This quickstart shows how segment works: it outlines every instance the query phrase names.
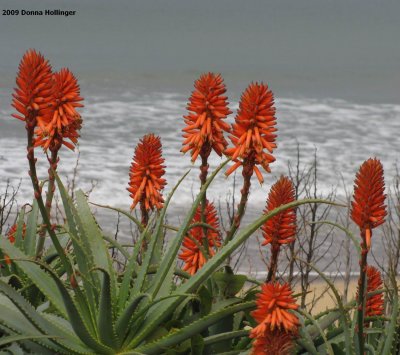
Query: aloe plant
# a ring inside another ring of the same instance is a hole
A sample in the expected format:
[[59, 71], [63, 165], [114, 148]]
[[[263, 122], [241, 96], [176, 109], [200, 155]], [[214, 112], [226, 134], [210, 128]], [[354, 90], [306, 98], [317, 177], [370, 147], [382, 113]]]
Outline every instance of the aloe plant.
[[[119, 274], [113, 266], [108, 244], [89, 207], [88, 201], [82, 191], [76, 192], [76, 201], [72, 201], [60, 180], [56, 177], [66, 217], [66, 223], [62, 228], [69, 241], [62, 243], [69, 266], [62, 265], [62, 258], [47, 264], [45, 260], [34, 260], [35, 246], [32, 240], [36, 233], [37, 206], [28, 215], [28, 234], [24, 241], [18, 240], [14, 245], [4, 238], [0, 239], [0, 250], [13, 260], [13, 268], [31, 282], [43, 295], [42, 302], [37, 305], [32, 304], [23, 289], [17, 290], [7, 282], [12, 275], [12, 271], [0, 280], [0, 303], [4, 311], [0, 315], [0, 330], [7, 335], [2, 338], [3, 344], [11, 344], [36, 353], [95, 354], [160, 354], [167, 350], [178, 353], [196, 349], [221, 349], [221, 344], [229, 344], [229, 350], [240, 352], [248, 347], [247, 334], [243, 327], [251, 322], [249, 311], [254, 308], [254, 293], [250, 292], [240, 297], [235, 296], [247, 280], [245, 276], [217, 272], [227, 258], [267, 220], [284, 209], [306, 203], [311, 201], [297, 201], [279, 208], [257, 219], [242, 230], [192, 277], [177, 269], [177, 256], [182, 240], [190, 227], [190, 222], [210, 183], [225, 164], [222, 164], [207, 180], [167, 248], [160, 256], [158, 264], [154, 265], [154, 255], [158, 253], [159, 242], [164, 233], [164, 221], [169, 202], [184, 177], [180, 181], [168, 197], [162, 210], [150, 220], [145, 229], [141, 228], [140, 238], [130, 253], [115, 241], [111, 246], [119, 248], [128, 259], [124, 272]], [[212, 277], [221, 293], [228, 297], [222, 297], [215, 304], [215, 298], [203, 283]], [[140, 265], [137, 258], [143, 238], [147, 238], [149, 243]], [[228, 327], [221, 327], [221, 319], [227, 319]], [[66, 277], [67, 267], [72, 270], [72, 277]], [[181, 282], [174, 282], [178, 273]], [[192, 308], [197, 304], [199, 311]]]

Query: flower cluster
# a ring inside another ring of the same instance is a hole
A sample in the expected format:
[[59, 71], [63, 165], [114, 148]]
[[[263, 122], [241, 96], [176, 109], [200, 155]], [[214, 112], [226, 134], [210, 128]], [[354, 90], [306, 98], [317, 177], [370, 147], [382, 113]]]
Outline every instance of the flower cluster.
[[[262, 227], [263, 236], [265, 240], [262, 245], [271, 244], [273, 248], [279, 248], [283, 244], [287, 244], [293, 242], [296, 231], [296, 214], [294, 208], [288, 208], [268, 220]], [[271, 188], [267, 201], [267, 204], [263, 214], [266, 214], [283, 205], [295, 201], [295, 191], [292, 183], [288, 177], [282, 176]]]
[[289, 284], [281, 284], [277, 282], [262, 284], [261, 292], [258, 294], [256, 303], [257, 309], [251, 313], [254, 318], [258, 323], [258, 326], [253, 329], [250, 335], [255, 338], [263, 337], [268, 332], [277, 329], [292, 332], [296, 330], [299, 325], [299, 319], [289, 310], [295, 310], [299, 307], [293, 297], [291, 288]]
[[[196, 226], [190, 229], [188, 234], [183, 240], [181, 253], [179, 255], [179, 259], [184, 260], [184, 265], [183, 269], [193, 275], [206, 263], [207, 257], [212, 257], [215, 253], [215, 249], [221, 246], [219, 227], [219, 222], [216, 209], [213, 204], [208, 201], [207, 200], [204, 213], [205, 221], [211, 228], [207, 228], [206, 236], [204, 236], [204, 226]], [[199, 206], [192, 220], [192, 224], [198, 223], [202, 221], [202, 206]], [[206, 251], [209, 254], [207, 256], [203, 254], [202, 249]]]
[[269, 90], [268, 86], [262, 83], [251, 83], [242, 95], [239, 105], [239, 109], [232, 128], [232, 134], [230, 137], [233, 147], [227, 149], [225, 153], [236, 163], [227, 170], [226, 175], [230, 175], [234, 171], [240, 166], [245, 164], [246, 160], [251, 162], [252, 167], [260, 183], [263, 183], [263, 177], [257, 165], [261, 165], [265, 171], [270, 172], [270, 164], [276, 160], [272, 154], [276, 146], [275, 142], [277, 129], [275, 127], [276, 123], [273, 93]]
[[222, 95], [227, 91], [220, 74], [207, 73], [202, 75], [194, 84], [195, 88], [191, 96], [187, 107], [189, 114], [184, 117], [186, 126], [183, 130], [185, 139], [183, 145], [182, 152], [191, 151], [192, 163], [196, 160], [199, 154], [207, 157], [210, 153], [212, 148], [220, 157], [228, 145], [224, 137], [223, 132], [229, 132], [230, 127], [224, 120], [231, 112], [228, 107], [227, 97]]
[[78, 131], [80, 130], [82, 121], [80, 115], [75, 109], [84, 106], [80, 103], [83, 99], [80, 95], [80, 91], [79, 86], [75, 77], [66, 67], [57, 72], [53, 76], [52, 106], [48, 109], [46, 114], [42, 117], [38, 118], [38, 127], [36, 131], [37, 137], [35, 141], [35, 146], [40, 146], [46, 149], [50, 147], [50, 150], [58, 150], [62, 144], [72, 150], [77, 142], [79, 135]]
[[32, 129], [36, 124], [36, 120], [42, 118], [45, 111], [47, 111], [52, 104], [52, 69], [49, 63], [42, 54], [30, 48], [24, 55], [19, 65], [19, 70], [16, 79], [17, 87], [13, 96], [12, 106], [20, 113], [11, 116], [26, 122]]
[[356, 175], [355, 185], [351, 211], [351, 217], [353, 220], [359, 227], [362, 233], [365, 233], [366, 246], [369, 250], [371, 242], [371, 234], [373, 229], [385, 222], [386, 210], [385, 200], [386, 196], [384, 193], [385, 187], [383, 169], [381, 162], [377, 159], [369, 159], [363, 163]]
[[80, 90], [76, 79], [69, 69], [63, 69], [53, 74], [52, 69], [48, 61], [39, 53], [34, 50], [28, 50], [24, 55], [19, 66], [19, 70], [16, 81], [17, 87], [13, 96], [12, 106], [20, 113], [12, 116], [26, 122], [28, 130], [35, 130], [35, 146], [41, 146], [45, 151], [49, 148], [53, 151], [58, 151], [62, 144], [73, 150], [79, 136], [78, 131], [80, 130], [82, 121], [80, 116], [76, 108], [84, 106], [80, 103], [83, 99], [80, 95]]
[[166, 180], [161, 177], [165, 174], [164, 158], [162, 156], [162, 147], [160, 137], [156, 136], [153, 134], [148, 134], [143, 137], [135, 149], [133, 160], [130, 169], [130, 178], [128, 190], [133, 201], [131, 209], [135, 208], [138, 203], [141, 202], [146, 210], [161, 209], [163, 205], [164, 200], [161, 193], [166, 184]]

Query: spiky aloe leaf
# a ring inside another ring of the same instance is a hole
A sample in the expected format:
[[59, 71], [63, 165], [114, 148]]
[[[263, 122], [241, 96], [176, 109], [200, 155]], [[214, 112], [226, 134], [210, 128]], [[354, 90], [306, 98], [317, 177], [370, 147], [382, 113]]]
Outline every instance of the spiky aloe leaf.
[[130, 257], [129, 253], [124, 246], [123, 246], [112, 237], [104, 234], [102, 236], [104, 240], [108, 243], [109, 243], [108, 248], [114, 248], [118, 250], [124, 257], [125, 259], [129, 259]]
[[[131, 300], [136, 296], [135, 291], [131, 289], [131, 282], [133, 278], [134, 273], [138, 271], [139, 267], [137, 260], [143, 241], [148, 233], [149, 233], [150, 227], [153, 223], [153, 220], [151, 219], [145, 229], [141, 233], [135, 245], [127, 266], [125, 269], [121, 285], [120, 286], [118, 298], [118, 305], [119, 315], [123, 310], [131, 292]], [[136, 288], [139, 289], [139, 284]]]
[[0, 346], [2, 346], [13, 343], [14, 342], [18, 342], [26, 340], [46, 339], [46, 338], [50, 339], [51, 338], [55, 338], [54, 336], [42, 335], [12, 335], [14, 336], [9, 336], [1, 337], [0, 340]]
[[52, 341], [63, 349], [56, 348], [59, 351], [63, 350], [67, 353], [86, 353], [91, 349], [86, 349], [74, 333], [73, 335], [64, 322], [64, 327], [55, 326], [54, 317], [49, 319], [45, 313], [40, 313], [29, 304], [21, 294], [5, 283], [0, 280], [0, 292], [7, 296], [10, 300], [26, 318], [37, 330], [46, 335], [50, 335], [56, 339]]
[[[108, 346], [98, 341], [97, 335], [92, 333], [90, 328], [85, 320], [82, 316], [80, 311], [81, 307], [78, 307], [75, 301], [71, 295], [68, 291], [63, 283], [59, 278], [51, 269], [44, 265], [42, 265], [46, 270], [55, 282], [62, 296], [68, 315], [68, 317], [74, 330], [76, 334], [81, 340], [84, 343], [100, 354], [113, 354], [113, 350]], [[84, 299], [80, 299], [80, 303], [88, 301]]]
[[96, 311], [95, 307], [97, 299], [95, 296], [95, 292], [94, 285], [99, 285], [99, 280], [94, 278], [90, 270], [95, 267], [92, 254], [90, 250], [90, 246], [87, 242], [87, 238], [80, 239], [80, 234], [84, 233], [82, 226], [79, 231], [76, 219], [77, 212], [73, 203], [65, 188], [57, 174], [55, 172], [55, 176], [66, 216], [67, 224], [67, 230], [71, 237], [72, 244], [74, 248], [74, 252], [79, 270], [84, 277], [82, 279], [86, 295], [89, 301], [87, 306], [91, 315], [91, 328], [94, 329], [94, 322]]
[[87, 243], [93, 256], [94, 266], [107, 270], [110, 279], [111, 293], [113, 299], [116, 299], [116, 288], [115, 271], [114, 271], [111, 258], [101, 233], [100, 229], [91, 212], [86, 197], [83, 192], [80, 190], [76, 192], [76, 207], [78, 215], [78, 220], [84, 231], [81, 236], [82, 239], [86, 239], [85, 245]]
[[38, 266], [27, 260], [29, 257], [23, 253], [6, 239], [0, 237], [0, 249], [11, 258], [16, 265], [21, 269], [46, 297], [63, 316], [67, 315], [66, 309], [60, 292], [52, 278]]
[[249, 330], [240, 330], [236, 331], [233, 331], [214, 335], [204, 338], [204, 344], [205, 346], [214, 344], [228, 340], [231, 340], [239, 338], [246, 337], [247, 338], [249, 334]]
[[144, 228], [140, 221], [130, 214], [129, 212], [122, 209], [116, 208], [111, 206], [99, 204], [92, 202], [89, 203], [92, 204], [92, 205], [103, 208], [112, 210], [121, 214], [125, 216], [133, 222], [135, 223], [135, 224], [138, 228], [139, 232], [141, 232], [145, 229]]
[[[7, 333], [11, 335], [50, 335], [48, 334], [43, 334], [34, 323], [23, 314], [18, 308], [10, 299], [10, 298], [2, 294], [0, 296], [0, 305], [1, 309], [0, 318], [0, 324], [7, 329]], [[58, 345], [49, 339], [37, 339], [36, 342], [45, 347], [54, 351], [62, 353], [66, 353], [63, 348]]]
[[133, 299], [130, 303], [121, 314], [116, 323], [116, 332], [118, 335], [120, 339], [124, 340], [126, 335], [129, 330], [129, 325], [131, 321], [133, 315], [135, 311], [136, 311], [139, 304], [144, 298], [149, 298], [151, 297], [147, 294], [140, 294], [133, 298]]
[[187, 299], [196, 297], [195, 295], [187, 294], [175, 294], [171, 295], [156, 299], [157, 300], [152, 300], [141, 307], [138, 311], [134, 313], [130, 321], [132, 325], [129, 330], [129, 332], [123, 344], [123, 348], [131, 349], [135, 343], [135, 336], [137, 333], [139, 328], [138, 327], [142, 328], [143, 319], [157, 304], [161, 303], [166, 300], [173, 298], [180, 298]]
[[39, 208], [38, 210], [38, 205], [36, 200], [35, 198], [32, 205], [32, 209], [28, 217], [26, 227], [26, 235], [24, 241], [24, 248], [27, 255], [32, 256], [34, 255], [35, 251], [36, 244], [37, 228], [37, 223]]
[[216, 323], [221, 319], [237, 312], [248, 310], [255, 308], [255, 302], [247, 302], [231, 306], [210, 314], [170, 334], [147, 345], [141, 346], [135, 350], [144, 354], [159, 354], [169, 347], [179, 344], [195, 335], [200, 333], [211, 325]]
[[112, 348], [116, 348], [118, 346], [117, 335], [115, 329], [114, 319], [113, 314], [113, 305], [111, 291], [111, 284], [110, 277], [106, 269], [97, 268], [97, 270], [101, 271], [103, 275], [102, 289], [101, 290], [99, 306], [98, 322], [99, 336], [101, 342]]
[[23, 250], [24, 252], [23, 241], [23, 230], [25, 214], [25, 206], [23, 206], [20, 211], [18, 216], [17, 227], [15, 235], [15, 246]]

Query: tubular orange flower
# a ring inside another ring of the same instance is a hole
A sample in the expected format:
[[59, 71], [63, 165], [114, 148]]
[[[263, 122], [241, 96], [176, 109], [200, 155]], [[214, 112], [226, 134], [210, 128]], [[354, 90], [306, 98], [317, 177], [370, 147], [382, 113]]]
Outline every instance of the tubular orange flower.
[[[371, 296], [367, 296], [365, 310], [365, 316], [368, 317], [379, 316], [383, 315], [384, 309], [384, 304], [383, 293], [381, 293]], [[367, 266], [366, 270], [367, 280], [367, 294], [382, 289], [383, 283], [381, 275], [379, 271], [375, 267], [371, 266]], [[358, 289], [357, 291], [357, 299], [358, 297]]]
[[373, 229], [385, 222], [386, 210], [384, 189], [385, 189], [383, 169], [381, 162], [377, 159], [370, 158], [362, 164], [356, 176], [354, 190], [351, 213], [351, 217], [365, 235], [367, 249], [369, 249], [372, 230]]
[[[183, 240], [181, 253], [179, 255], [179, 259], [183, 260], [185, 264], [183, 269], [193, 275], [206, 263], [206, 256], [204, 256], [199, 246], [206, 246], [203, 241], [204, 235], [203, 226], [197, 226], [192, 228], [191, 228], [187, 236]], [[215, 249], [221, 246], [219, 227], [219, 222], [216, 209], [214, 205], [208, 201], [206, 201], [206, 205], [204, 213], [205, 222], [214, 229], [207, 228], [206, 239], [207, 239], [206, 243], [208, 246], [208, 256], [211, 257], [215, 254]], [[201, 214], [202, 210], [200, 205], [198, 207], [192, 221], [192, 224], [201, 222]]]
[[239, 108], [230, 138], [233, 144], [233, 148], [229, 148], [224, 152], [227, 156], [231, 157], [235, 164], [227, 170], [226, 175], [230, 175], [234, 171], [248, 159], [254, 159], [253, 170], [261, 184], [263, 181], [263, 177], [257, 165], [261, 165], [267, 173], [271, 171], [269, 165], [276, 160], [272, 155], [273, 151], [276, 147], [275, 141], [277, 128], [275, 128], [276, 122], [273, 94], [265, 84], [256, 82], [249, 85], [242, 95], [239, 105]]
[[[272, 248], [278, 248], [282, 244], [287, 244], [293, 242], [296, 231], [296, 214], [294, 208], [290, 208], [276, 215], [267, 221], [262, 227], [263, 235], [265, 240], [262, 245], [272, 244]], [[268, 198], [266, 207], [264, 211], [264, 215], [268, 213], [280, 206], [295, 201], [295, 191], [292, 183], [288, 177], [282, 176], [271, 188]]]
[[162, 147], [160, 137], [156, 136], [153, 134], [148, 134], [143, 137], [135, 149], [133, 160], [130, 169], [130, 180], [128, 190], [133, 200], [131, 207], [133, 209], [140, 202], [146, 210], [161, 209], [164, 201], [161, 192], [166, 184], [166, 180], [161, 177], [165, 174], [164, 158], [162, 156]]
[[298, 307], [295, 300], [292, 295], [292, 291], [290, 285], [286, 283], [282, 285], [277, 282], [271, 282], [262, 285], [261, 291], [257, 296], [256, 304], [258, 308], [252, 312], [252, 316], [260, 324], [251, 331], [250, 337], [255, 338], [260, 338], [265, 336], [268, 332], [276, 330], [274, 329], [284, 330], [288, 332], [296, 332], [299, 325], [298, 317], [288, 311], [297, 309]]
[[35, 141], [35, 146], [42, 146], [45, 150], [50, 147], [50, 150], [58, 150], [63, 144], [70, 149], [73, 150], [78, 139], [82, 121], [80, 115], [75, 109], [84, 106], [80, 103], [83, 99], [80, 95], [80, 89], [76, 78], [69, 69], [64, 68], [53, 75], [52, 105], [46, 110], [44, 115], [38, 119], [38, 127], [36, 131], [37, 137]]
[[220, 157], [227, 146], [227, 142], [223, 136], [223, 132], [229, 132], [230, 128], [228, 124], [223, 121], [231, 112], [228, 107], [227, 97], [222, 95], [226, 92], [225, 84], [220, 74], [208, 73], [201, 75], [194, 85], [195, 89], [192, 93], [187, 107], [189, 114], [184, 117], [186, 126], [183, 130], [185, 139], [181, 151], [185, 153], [191, 149], [192, 163], [204, 149], [204, 155], [208, 156], [213, 148]]
[[294, 343], [293, 339], [295, 335], [291, 333], [284, 332], [277, 330], [272, 331], [268, 331], [263, 337], [257, 338], [254, 340], [251, 355], [287, 355], [291, 354], [294, 349]]
[[20, 113], [11, 115], [12, 116], [25, 122], [33, 128], [36, 124], [36, 119], [40, 119], [43, 111], [47, 109], [51, 101], [52, 87], [51, 79], [52, 75], [51, 67], [48, 61], [44, 58], [42, 54], [30, 48], [24, 55], [19, 65], [19, 69], [16, 80], [17, 87], [13, 96], [12, 106]]

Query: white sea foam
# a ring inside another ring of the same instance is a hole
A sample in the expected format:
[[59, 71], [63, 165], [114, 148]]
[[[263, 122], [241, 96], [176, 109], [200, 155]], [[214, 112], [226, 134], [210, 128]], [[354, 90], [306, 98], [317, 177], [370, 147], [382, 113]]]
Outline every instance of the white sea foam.
[[[130, 201], [125, 189], [127, 185], [129, 168], [136, 143], [146, 133], [153, 132], [161, 136], [167, 168], [168, 192], [188, 168], [193, 170], [177, 192], [176, 199], [181, 205], [190, 202], [192, 198], [192, 191], [198, 191], [198, 167], [191, 165], [189, 156], [180, 154], [183, 121], [182, 117], [186, 112], [186, 99], [178, 94], [160, 93], [136, 95], [132, 92], [127, 92], [119, 98], [108, 98], [104, 96], [89, 96], [82, 114], [84, 121], [80, 142], [80, 166], [78, 178], [78, 186], [84, 189], [89, 189], [92, 181], [96, 181], [97, 185], [92, 195], [92, 199], [100, 203], [122, 206], [129, 206]], [[317, 150], [320, 178], [320, 191], [328, 192], [334, 187], [342, 188], [339, 183], [341, 174], [347, 184], [351, 184], [354, 173], [363, 160], [375, 155], [382, 160], [388, 181], [395, 174], [394, 165], [400, 151], [400, 143], [396, 138], [396, 132], [400, 131], [400, 106], [387, 104], [361, 105], [339, 100], [293, 99], [280, 99], [276, 100], [278, 124], [278, 148], [275, 153], [277, 161], [271, 166], [273, 171], [272, 176], [265, 176], [266, 183], [260, 188], [255, 180], [252, 188], [260, 192], [251, 196], [251, 202], [258, 204], [264, 203], [269, 186], [280, 174], [287, 173], [287, 161], [294, 161], [298, 143], [301, 150], [301, 158], [304, 163], [312, 163], [315, 148]], [[15, 130], [23, 130], [23, 125], [18, 122], [9, 123], [11, 111], [2, 107], [1, 127], [7, 122], [8, 126], [0, 131], [0, 164], [2, 172], [1, 189], [8, 178], [15, 183], [18, 179], [23, 178], [22, 193], [23, 198], [29, 200], [31, 193], [26, 173], [25, 140], [22, 134]], [[232, 178], [227, 179], [221, 174], [212, 186], [209, 195], [212, 199], [224, 198], [227, 187], [231, 190]], [[62, 176], [71, 176], [77, 155], [65, 149], [61, 155], [60, 172]], [[42, 158], [38, 165], [40, 176], [44, 178], [46, 174], [46, 163]], [[222, 160], [214, 156], [211, 160], [211, 168], [216, 167]], [[234, 103], [231, 107], [236, 108], [238, 103]]]

